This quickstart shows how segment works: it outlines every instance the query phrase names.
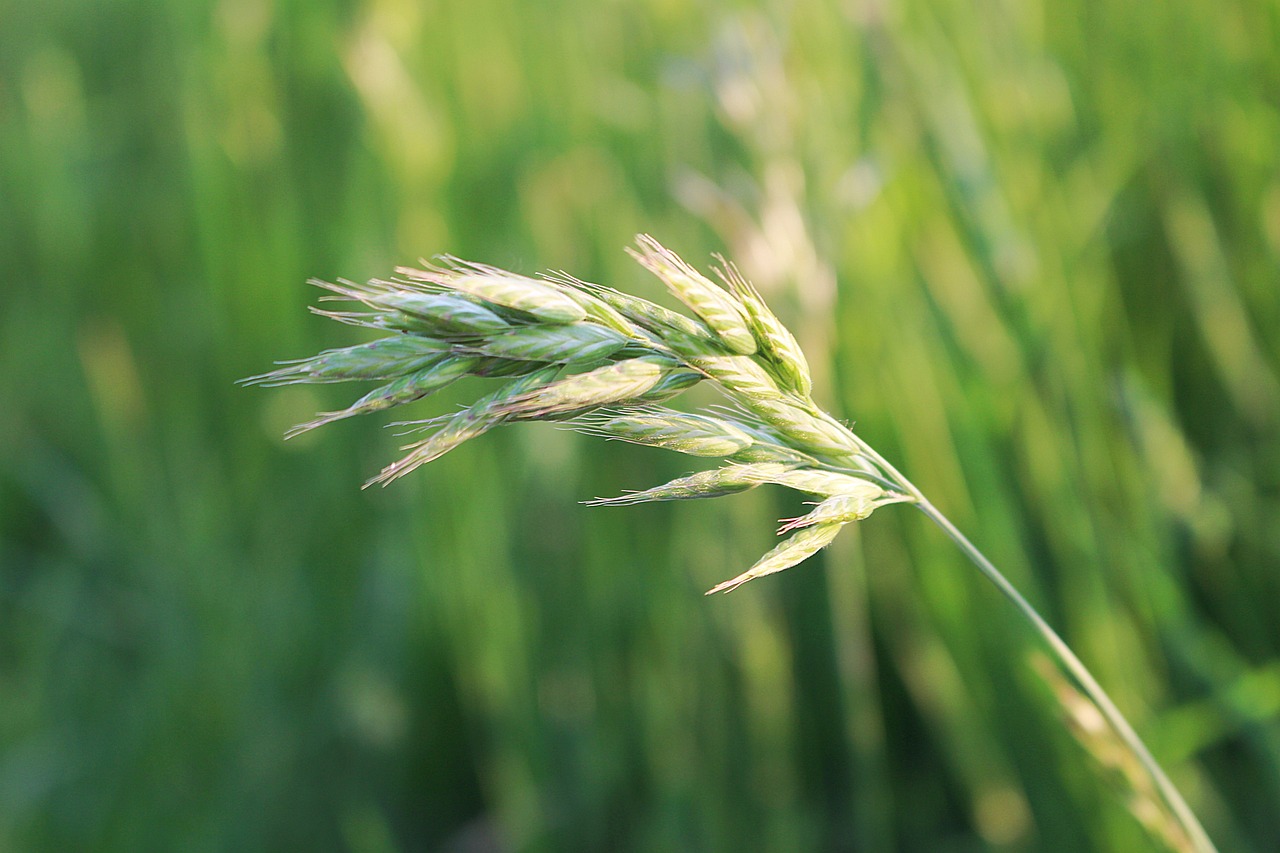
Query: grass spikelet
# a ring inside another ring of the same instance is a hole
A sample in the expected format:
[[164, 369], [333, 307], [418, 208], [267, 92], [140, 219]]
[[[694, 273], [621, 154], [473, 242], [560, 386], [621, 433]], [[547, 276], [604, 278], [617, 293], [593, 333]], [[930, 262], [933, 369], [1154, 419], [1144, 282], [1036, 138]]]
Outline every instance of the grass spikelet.
[[782, 465], [764, 464], [732, 465], [707, 471], [698, 472], [643, 491], [631, 492], [612, 498], [598, 498], [584, 503], [594, 506], [620, 506], [657, 501], [689, 500], [716, 497], [739, 493], [773, 481], [781, 472]]
[[662, 306], [602, 285], [578, 281], [578, 286], [630, 322], [655, 336], [658, 342], [682, 351], [701, 352], [718, 347], [720, 341], [711, 330], [699, 322]]
[[828, 523], [847, 523], [867, 518], [879, 504], [878, 501], [886, 496], [885, 490], [877, 484], [866, 481], [859, 481], [854, 491], [834, 495], [818, 503], [812, 511], [802, 516], [784, 520], [778, 531], [779, 535], [799, 528]]
[[516, 328], [463, 346], [463, 351], [509, 360], [551, 362], [569, 364], [580, 364], [602, 360], [617, 353], [629, 343], [629, 338], [600, 325], [581, 323], [573, 325], [537, 325]]
[[870, 485], [869, 481], [840, 472], [813, 468], [792, 468], [781, 473], [775, 482], [791, 489], [826, 498], [844, 494], [857, 494]]
[[409, 452], [403, 458], [385, 467], [377, 476], [364, 483], [365, 489], [375, 484], [384, 486], [423, 465], [435, 460], [469, 440], [476, 437], [508, 420], [510, 416], [504, 405], [511, 398], [530, 391], [553, 380], [559, 371], [559, 367], [545, 367], [537, 371], [517, 379], [497, 391], [486, 396], [450, 419], [428, 438], [402, 448]]
[[324, 351], [316, 356], [287, 363], [280, 369], [241, 380], [241, 384], [271, 387], [292, 384], [319, 384], [358, 380], [387, 380], [418, 371], [438, 363], [446, 357], [447, 344], [429, 339], [406, 334], [348, 347]]
[[525, 420], [560, 417], [604, 406], [615, 405], [637, 400], [655, 387], [673, 366], [656, 358], [637, 358], [606, 365], [584, 373], [575, 374], [527, 392], [509, 398], [501, 404], [501, 410], [509, 415]]
[[703, 355], [687, 357], [688, 362], [724, 387], [733, 389], [734, 393], [754, 400], [781, 400], [785, 394], [765, 369], [753, 358], [740, 355]]
[[511, 329], [510, 324], [496, 313], [480, 304], [456, 296], [430, 294], [398, 289], [367, 300], [371, 306], [400, 315], [397, 326], [418, 334], [448, 338], [492, 335]]
[[848, 436], [836, 425], [815, 415], [811, 409], [802, 403], [786, 399], [759, 399], [754, 404], [754, 413], [773, 428], [789, 444], [808, 453], [831, 458], [849, 460], [859, 455], [850, 444]]
[[828, 545], [835, 537], [844, 525], [840, 523], [827, 523], [804, 528], [776, 546], [768, 552], [748, 570], [735, 578], [721, 583], [707, 591], [706, 595], [732, 591], [748, 581], [784, 570], [798, 564]]
[[398, 273], [412, 280], [433, 284], [475, 296], [489, 303], [523, 313], [543, 322], [565, 324], [583, 321], [587, 315], [585, 309], [577, 302], [559, 291], [548, 283], [482, 265], [469, 265], [449, 270], [398, 268]]
[[783, 383], [803, 396], [808, 397], [812, 390], [812, 379], [807, 360], [796, 338], [781, 322], [767, 305], [754, 286], [745, 279], [735, 265], [720, 258], [723, 268], [714, 270], [745, 309], [749, 326], [753, 333], [770, 369]]
[[631, 252], [635, 258], [665, 283], [671, 292], [699, 316], [733, 352], [748, 356], [757, 350], [756, 340], [748, 326], [743, 306], [729, 294], [648, 235], [642, 235], [636, 239], [641, 250]]
[[354, 416], [383, 410], [419, 400], [440, 390], [468, 374], [471, 368], [480, 359], [453, 359], [439, 362], [427, 368], [392, 381], [370, 392], [345, 409], [322, 413], [313, 420], [293, 427], [284, 435], [287, 439], [332, 422]]
[[629, 337], [643, 337], [645, 329], [604, 298], [600, 292], [609, 289], [578, 279], [563, 271], [544, 274], [542, 280], [579, 304], [587, 314], [586, 319], [612, 329]]
[[754, 443], [753, 437], [741, 429], [721, 419], [705, 415], [687, 414], [668, 409], [633, 410], [618, 414], [580, 421], [572, 426], [578, 431], [629, 442], [668, 449], [694, 456], [711, 457], [731, 456], [744, 450]]

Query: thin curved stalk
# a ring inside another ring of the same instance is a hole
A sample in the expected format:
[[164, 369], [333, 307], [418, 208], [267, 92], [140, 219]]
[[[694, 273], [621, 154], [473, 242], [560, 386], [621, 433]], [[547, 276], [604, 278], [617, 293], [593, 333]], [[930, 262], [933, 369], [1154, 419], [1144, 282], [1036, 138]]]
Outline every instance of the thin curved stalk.
[[[1198, 853], [1216, 853], [1216, 848], [1180, 793], [1124, 716], [1083, 663], [1038, 612], [976, 546], [944, 515], [929, 501], [921, 496], [915, 504], [926, 516], [945, 532], [986, 578], [997, 587], [1039, 634], [1054, 656], [1076, 681], [1102, 714], [1124, 744], [1135, 756], [1152, 779]], [[914, 493], [920, 494], [914, 486], [904, 482]]]
[[1150, 776], [1197, 853], [1217, 853], [1217, 849], [1180, 793], [1121, 712], [1081, 660], [1017, 589], [972, 542], [908, 479], [863, 439], [851, 433], [859, 452], [880, 467], [894, 484], [914, 497], [917, 508], [946, 534], [978, 569], [1014, 606], [1036, 631], [1063, 668], [1074, 678], [1120, 739]]

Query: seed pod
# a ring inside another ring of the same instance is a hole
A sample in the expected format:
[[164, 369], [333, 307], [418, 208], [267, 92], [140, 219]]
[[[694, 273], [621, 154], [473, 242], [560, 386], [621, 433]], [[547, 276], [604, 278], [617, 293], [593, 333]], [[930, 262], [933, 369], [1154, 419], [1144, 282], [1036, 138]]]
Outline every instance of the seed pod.
[[753, 579], [785, 570], [801, 562], [816, 553], [830, 543], [844, 525], [840, 523], [827, 523], [804, 528], [773, 548], [748, 570], [740, 575], [716, 586], [705, 594], [709, 595], [720, 592], [728, 592]]
[[666, 284], [669, 290], [700, 317], [731, 351], [749, 356], [757, 350], [756, 340], [748, 325], [744, 309], [731, 295], [698, 272], [675, 254], [647, 235], [641, 235], [636, 238], [641, 251], [631, 251], [632, 255]]
[[781, 466], [766, 464], [752, 465], [732, 465], [679, 478], [657, 487], [612, 498], [600, 498], [585, 502], [589, 505], [604, 506], [630, 505], [644, 502], [698, 499], [723, 496], [749, 490], [772, 480], [780, 471]]

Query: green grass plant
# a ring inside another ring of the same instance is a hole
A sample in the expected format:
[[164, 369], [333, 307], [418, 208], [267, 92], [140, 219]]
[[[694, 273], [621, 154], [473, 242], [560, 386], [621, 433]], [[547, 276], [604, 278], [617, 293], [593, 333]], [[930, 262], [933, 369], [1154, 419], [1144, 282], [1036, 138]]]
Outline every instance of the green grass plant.
[[[1183, 797], [1094, 676], [1036, 610], [976, 546], [883, 456], [813, 401], [809, 366], [796, 340], [734, 266], [721, 260], [720, 287], [651, 237], [641, 235], [633, 253], [697, 318], [679, 317], [655, 304], [564, 275], [533, 279], [491, 267], [448, 259], [439, 267], [400, 270], [397, 280], [319, 285], [370, 310], [328, 316], [393, 335], [372, 342], [326, 352], [244, 380], [246, 384], [281, 385], [372, 379], [387, 383], [339, 413], [327, 413], [290, 431], [295, 435], [338, 417], [396, 406], [428, 396], [463, 375], [504, 378], [504, 385], [455, 415], [397, 424], [431, 434], [402, 448], [408, 453], [365, 484], [387, 484], [499, 425], [553, 420], [594, 435], [724, 460], [723, 466], [676, 478], [665, 484], [589, 503], [602, 506], [721, 497], [776, 483], [817, 498], [811, 512], [783, 521], [778, 533], [788, 536], [742, 573], [711, 588], [707, 594], [733, 591], [748, 581], [794, 567], [831, 544], [842, 528], [889, 504], [913, 504], [940, 528], [1017, 609], [1106, 722], [1115, 740], [1141, 770], [1143, 782], [1159, 795], [1137, 802], [1158, 812], [1145, 818], [1174, 849], [1208, 853], [1217, 851]], [[726, 403], [694, 414], [659, 406], [703, 381], [716, 386]]]

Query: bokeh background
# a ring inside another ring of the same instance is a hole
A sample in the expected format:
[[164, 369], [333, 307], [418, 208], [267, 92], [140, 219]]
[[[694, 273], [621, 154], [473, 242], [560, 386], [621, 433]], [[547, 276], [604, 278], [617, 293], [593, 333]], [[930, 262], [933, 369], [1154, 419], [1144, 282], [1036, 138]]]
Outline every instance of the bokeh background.
[[[240, 389], [233, 380], [360, 335], [307, 313], [309, 277], [366, 279], [441, 251], [529, 272], [554, 267], [656, 298], [659, 290], [620, 250], [644, 230], [701, 264], [716, 250], [735, 258], [800, 334], [818, 373], [819, 397], [915, 479], [1063, 631], [1147, 739], [1224, 850], [1275, 851], [1280, 830], [1280, 6], [1264, 1], [763, 0], [755, 4], [598, 0], [276, 0], [0, 0], [0, 848], [7, 850], [559, 851], [564, 850], [1158, 850], [1125, 806], [1126, 784], [1099, 742], [1078, 742], [1027, 653], [1036, 646], [1009, 607], [916, 512], [886, 508], [807, 565], [711, 601], [699, 593], [751, 564], [798, 499], [771, 489], [705, 503], [594, 510], [576, 502], [687, 472], [690, 460], [532, 425], [490, 434], [384, 491], [357, 488], [396, 452], [383, 418], [344, 422], [285, 444], [286, 427], [353, 398], [355, 388]], [[469, 385], [418, 406], [424, 417], [476, 394]]]

